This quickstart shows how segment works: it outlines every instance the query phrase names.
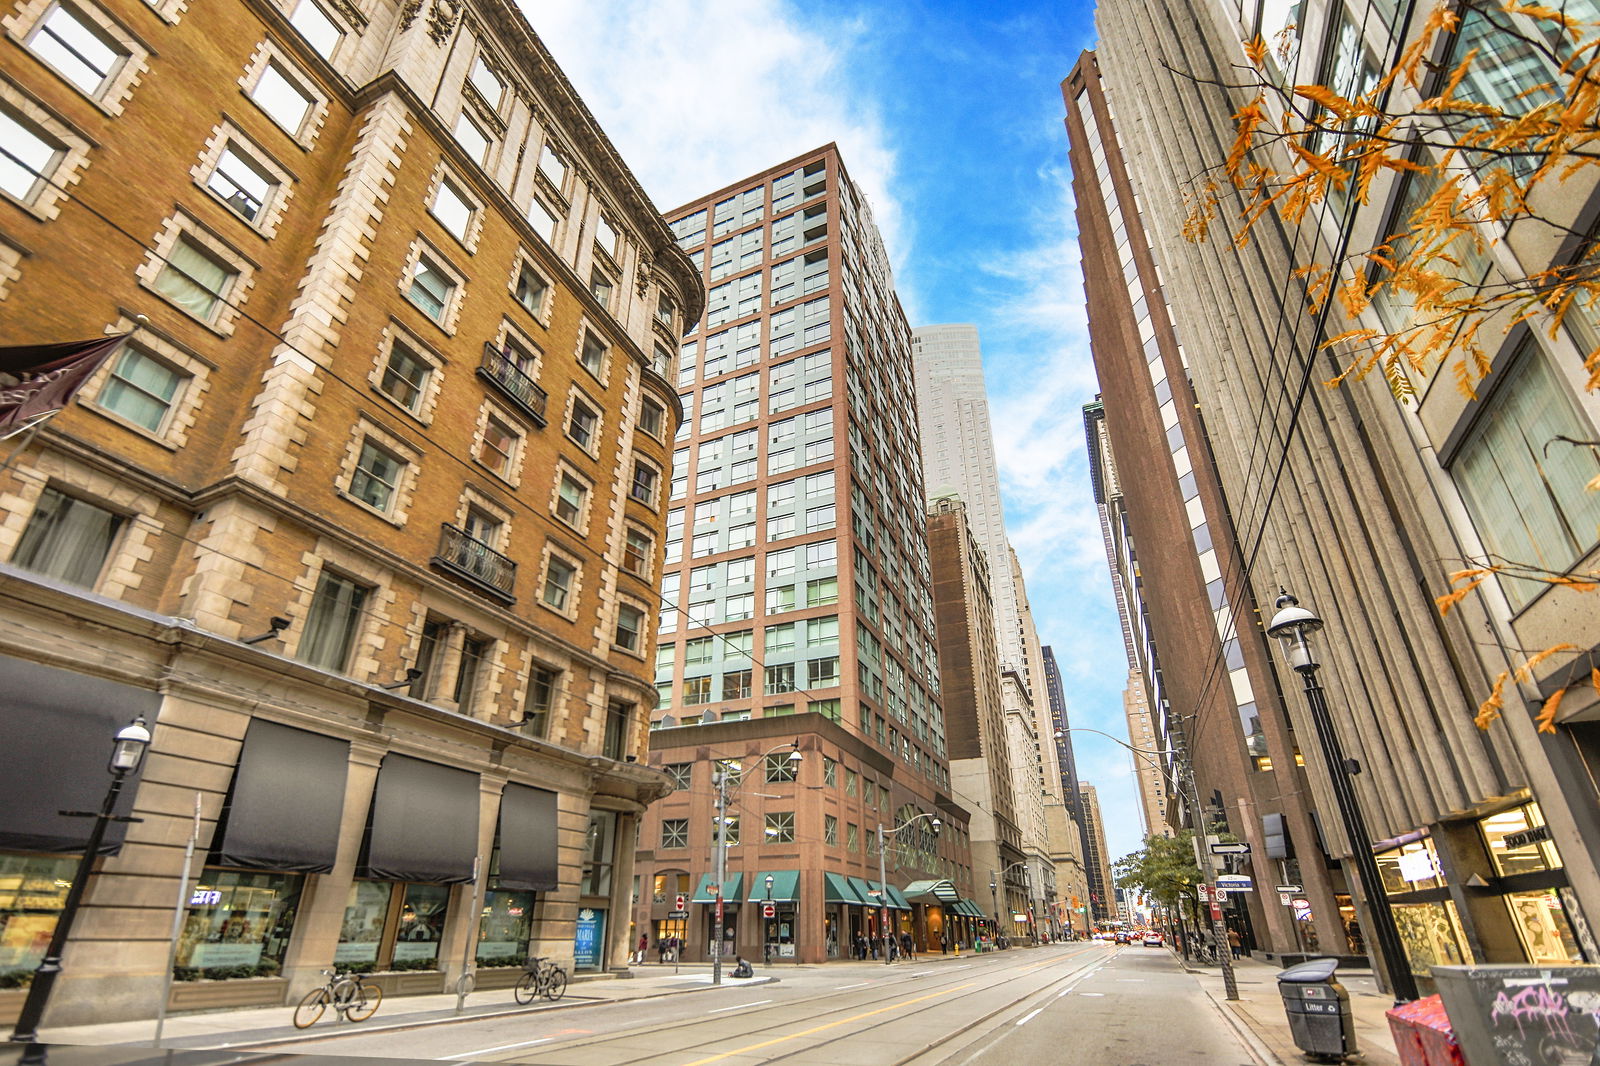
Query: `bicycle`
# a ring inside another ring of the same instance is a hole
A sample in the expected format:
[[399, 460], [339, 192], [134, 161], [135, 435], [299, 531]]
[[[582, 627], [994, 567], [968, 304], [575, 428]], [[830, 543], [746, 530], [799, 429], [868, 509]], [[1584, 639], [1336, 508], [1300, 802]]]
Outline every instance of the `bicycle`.
[[519, 1004], [526, 1005], [540, 996], [552, 1001], [560, 999], [566, 989], [567, 976], [564, 970], [545, 957], [529, 957], [525, 966], [525, 971], [514, 989], [514, 997]]
[[382, 999], [382, 989], [379, 985], [366, 983], [360, 973], [340, 973], [334, 970], [321, 971], [328, 979], [326, 984], [307, 993], [295, 1008], [293, 1022], [296, 1028], [305, 1029], [316, 1023], [330, 1004], [339, 1016], [351, 1022], [360, 1022], [368, 1019], [377, 1011]]

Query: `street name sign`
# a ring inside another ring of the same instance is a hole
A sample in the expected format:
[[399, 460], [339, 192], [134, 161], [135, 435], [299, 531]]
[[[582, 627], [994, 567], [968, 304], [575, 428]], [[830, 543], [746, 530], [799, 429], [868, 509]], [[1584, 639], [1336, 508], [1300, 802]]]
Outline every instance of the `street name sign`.
[[1252, 877], [1245, 875], [1218, 875], [1215, 879], [1216, 887], [1221, 890], [1234, 891], [1250, 891], [1253, 887]]

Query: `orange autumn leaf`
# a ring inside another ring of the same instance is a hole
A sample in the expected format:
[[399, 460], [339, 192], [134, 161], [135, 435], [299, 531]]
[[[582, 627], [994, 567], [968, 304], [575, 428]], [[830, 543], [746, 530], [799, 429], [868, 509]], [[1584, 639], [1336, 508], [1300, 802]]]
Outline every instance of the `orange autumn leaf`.
[[1532, 680], [1533, 671], [1540, 663], [1554, 655], [1564, 651], [1579, 651], [1577, 647], [1570, 643], [1561, 643], [1545, 649], [1532, 655], [1520, 666], [1515, 671], [1515, 680], [1521, 684]]
[[1556, 734], [1555, 717], [1566, 690], [1564, 686], [1552, 694], [1535, 720], [1538, 728], [1539, 733]]
[[1509, 677], [1509, 671], [1502, 670], [1496, 678], [1490, 694], [1480, 705], [1474, 719], [1474, 725], [1481, 731], [1485, 731], [1500, 717], [1503, 706], [1503, 688]]

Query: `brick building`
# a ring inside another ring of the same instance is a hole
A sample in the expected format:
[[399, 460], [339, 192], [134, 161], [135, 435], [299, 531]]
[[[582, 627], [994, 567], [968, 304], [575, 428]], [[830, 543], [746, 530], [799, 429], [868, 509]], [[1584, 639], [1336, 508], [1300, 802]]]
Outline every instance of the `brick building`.
[[443, 990], [468, 958], [504, 965], [534, 950], [583, 969], [621, 963], [637, 817], [666, 781], [643, 765], [671, 437], [680, 417], [673, 380], [681, 323], [698, 319], [704, 292], [695, 269], [517, 8], [494, 0], [428, 6], [384, 0], [233, 0], [195, 12], [182, 0], [27, 0], [6, 15], [0, 81], [0, 293], [9, 344], [127, 335], [71, 407], [9, 443], [0, 484], [0, 669], [9, 746], [0, 771], [38, 786], [0, 817], [0, 973], [24, 981], [52, 928], [87, 828], [53, 812], [97, 801], [110, 734], [141, 710], [155, 735], [129, 806], [138, 818], [90, 883], [47, 1023], [152, 1015], [161, 988], [184, 847], [199, 804], [197, 879], [178, 946], [177, 1006], [283, 1002], [299, 995], [331, 963], [380, 971], [389, 990]]

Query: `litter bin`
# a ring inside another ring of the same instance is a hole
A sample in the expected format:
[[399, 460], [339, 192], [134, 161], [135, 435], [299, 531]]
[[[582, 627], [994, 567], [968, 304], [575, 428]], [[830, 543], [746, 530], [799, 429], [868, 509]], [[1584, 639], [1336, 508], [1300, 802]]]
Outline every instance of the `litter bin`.
[[1357, 1050], [1348, 991], [1332, 977], [1338, 965], [1338, 959], [1327, 958], [1308, 961], [1279, 972], [1278, 981], [1293, 1039], [1297, 1047], [1310, 1055], [1321, 1057], [1328, 1061], [1338, 1061]]

